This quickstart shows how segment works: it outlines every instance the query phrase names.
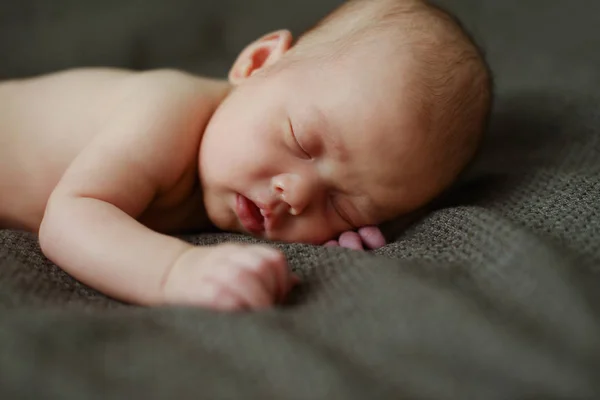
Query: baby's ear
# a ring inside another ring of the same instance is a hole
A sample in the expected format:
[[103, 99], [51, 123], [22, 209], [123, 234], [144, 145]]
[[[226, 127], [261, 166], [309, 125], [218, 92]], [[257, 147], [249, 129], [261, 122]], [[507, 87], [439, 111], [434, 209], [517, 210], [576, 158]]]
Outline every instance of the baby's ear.
[[242, 51], [233, 65], [229, 73], [229, 80], [231, 84], [236, 85], [240, 83], [257, 71], [276, 62], [290, 49], [293, 39], [291, 32], [287, 30], [281, 30], [267, 34], [249, 45]]

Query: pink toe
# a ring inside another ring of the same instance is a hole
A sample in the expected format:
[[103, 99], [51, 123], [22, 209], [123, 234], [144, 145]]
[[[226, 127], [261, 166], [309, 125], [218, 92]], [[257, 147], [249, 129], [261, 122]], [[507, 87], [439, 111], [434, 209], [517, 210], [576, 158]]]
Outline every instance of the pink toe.
[[329, 247], [338, 247], [339, 245], [339, 243], [335, 240], [330, 240], [324, 244], [324, 246]]

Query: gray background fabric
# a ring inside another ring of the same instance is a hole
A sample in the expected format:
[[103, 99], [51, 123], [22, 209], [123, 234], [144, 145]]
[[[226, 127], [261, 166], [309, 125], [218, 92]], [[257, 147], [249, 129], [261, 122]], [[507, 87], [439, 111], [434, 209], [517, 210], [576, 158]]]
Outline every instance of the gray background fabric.
[[[496, 76], [497, 99], [485, 148], [466, 181], [447, 194], [408, 227], [400, 220], [386, 227], [393, 243], [371, 254], [302, 245], [281, 245], [294, 269], [306, 279], [284, 307], [261, 313], [225, 315], [204, 310], [173, 308], [146, 309], [117, 303], [74, 281], [40, 254], [34, 235], [0, 230], [0, 398], [92, 398], [397, 399], [600, 399], [600, 94], [600, 4], [592, 0], [503, 0], [451, 0], [439, 2], [457, 14], [485, 49]], [[331, 0], [289, 1], [114, 0], [94, 1], [0, 0], [0, 78], [9, 78], [86, 65], [110, 65], [137, 68], [169, 66], [222, 77], [242, 46], [268, 30], [288, 27], [299, 33], [340, 2]], [[240, 235], [210, 234], [185, 237], [201, 245], [229, 240], [253, 241]]]

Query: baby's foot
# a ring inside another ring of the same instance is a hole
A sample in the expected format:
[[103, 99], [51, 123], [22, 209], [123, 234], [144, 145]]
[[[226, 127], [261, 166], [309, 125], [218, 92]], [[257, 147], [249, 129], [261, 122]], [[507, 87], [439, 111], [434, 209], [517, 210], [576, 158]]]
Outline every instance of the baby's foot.
[[347, 231], [341, 234], [338, 240], [331, 240], [324, 244], [326, 246], [338, 246], [356, 250], [364, 250], [365, 245], [369, 249], [376, 249], [386, 245], [386, 241], [380, 229], [376, 226], [361, 227], [357, 232], [353, 231]]
[[285, 257], [282, 253], [273, 248], [259, 245], [224, 244], [210, 247], [192, 247], [180, 257], [165, 281], [164, 292], [166, 302], [172, 304], [199, 306], [225, 311], [265, 309], [282, 300], [294, 285], [299, 282], [299, 278], [289, 270]]

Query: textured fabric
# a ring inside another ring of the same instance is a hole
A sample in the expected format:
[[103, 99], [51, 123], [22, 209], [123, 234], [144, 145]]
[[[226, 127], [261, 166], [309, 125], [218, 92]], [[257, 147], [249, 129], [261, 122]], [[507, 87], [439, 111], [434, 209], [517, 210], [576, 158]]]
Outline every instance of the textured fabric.
[[[596, 94], [600, 81], [600, 8], [595, 1], [454, 0], [440, 3], [457, 13], [487, 51], [496, 76], [497, 99], [486, 145], [467, 179], [406, 228], [399, 220], [386, 227], [393, 243], [372, 253], [299, 245], [281, 245], [291, 265], [304, 279], [286, 306], [260, 313], [227, 315], [204, 310], [173, 308], [145, 309], [115, 302], [75, 281], [42, 257], [34, 235], [0, 230], [0, 398], [89, 398], [400, 399], [600, 399], [600, 95]], [[0, 75], [26, 75], [74, 65], [99, 64], [146, 68], [169, 65], [204, 73], [223, 74], [242, 44], [270, 29], [289, 26], [300, 32], [337, 3], [333, 1], [220, 1], [147, 1], [50, 2], [32, 1], [0, 2]], [[211, 234], [185, 237], [200, 246], [228, 240], [254, 241], [241, 235]]]

